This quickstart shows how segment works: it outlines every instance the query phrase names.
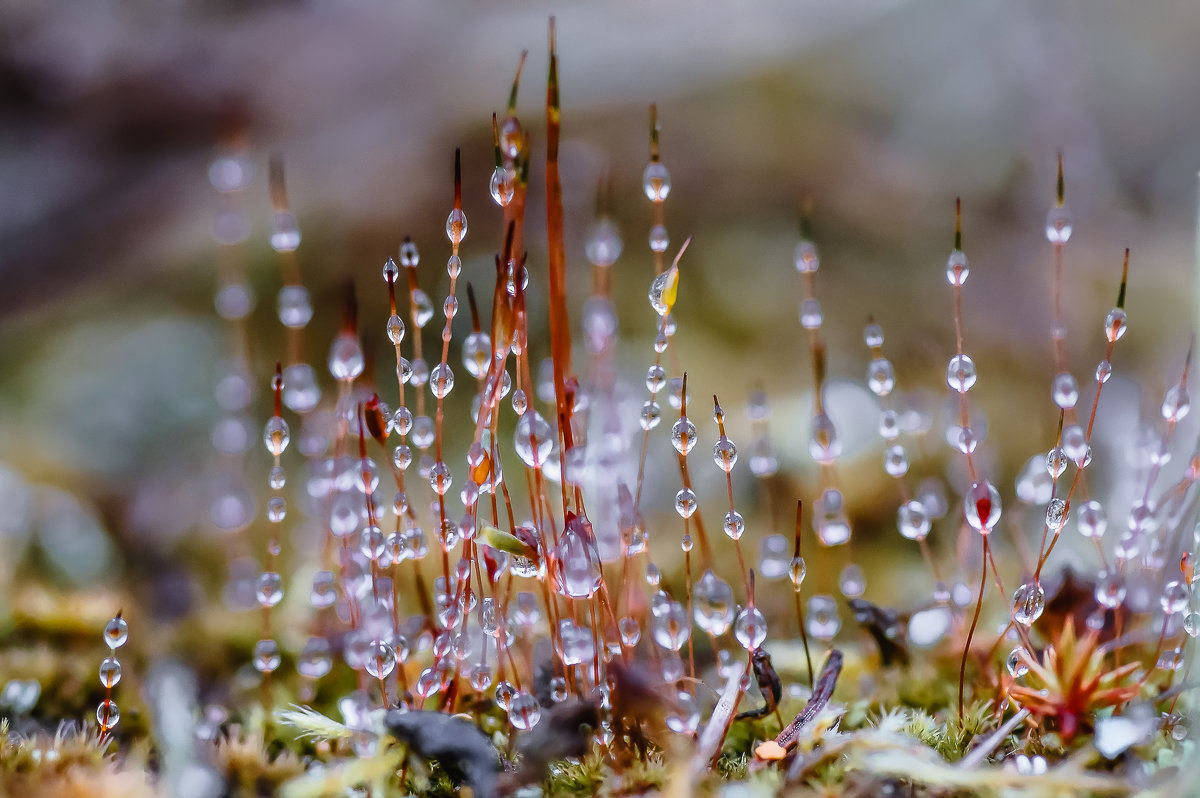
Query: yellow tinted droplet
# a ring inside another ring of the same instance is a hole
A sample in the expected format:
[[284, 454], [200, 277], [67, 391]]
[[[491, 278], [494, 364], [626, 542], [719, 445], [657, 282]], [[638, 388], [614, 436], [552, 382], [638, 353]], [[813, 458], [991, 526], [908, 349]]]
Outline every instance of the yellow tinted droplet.
[[662, 303], [667, 307], [668, 311], [672, 308], [675, 303], [677, 297], [678, 281], [678, 267], [674, 265], [667, 270], [667, 279], [662, 294]]

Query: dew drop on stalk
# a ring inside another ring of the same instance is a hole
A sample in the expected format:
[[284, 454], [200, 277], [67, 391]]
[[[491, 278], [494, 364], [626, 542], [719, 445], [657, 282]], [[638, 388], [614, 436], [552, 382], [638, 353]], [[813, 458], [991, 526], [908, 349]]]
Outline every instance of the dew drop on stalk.
[[914, 499], [901, 505], [897, 513], [897, 526], [902, 536], [911, 540], [920, 540], [927, 536], [931, 528], [931, 520], [922, 502]]
[[1187, 610], [1190, 593], [1187, 587], [1181, 581], [1172, 580], [1167, 582], [1160, 597], [1160, 605], [1164, 613], [1168, 615], [1176, 615]]
[[1020, 678], [1029, 672], [1029, 667], [1022, 658], [1022, 654], [1026, 651], [1023, 647], [1018, 646], [1011, 651], [1007, 657], [1006, 666], [1009, 673], [1014, 679]]
[[1162, 417], [1169, 422], [1177, 422], [1185, 418], [1190, 409], [1190, 396], [1185, 386], [1177, 384], [1166, 391], [1161, 410]]
[[279, 291], [277, 301], [278, 316], [282, 324], [287, 327], [297, 329], [305, 327], [313, 317], [313, 311], [308, 290], [300, 285], [285, 285]]
[[815, 273], [819, 267], [819, 254], [816, 244], [807, 239], [803, 239], [796, 246], [794, 254], [794, 262], [796, 270], [801, 273]]
[[559, 593], [575, 599], [590, 598], [600, 586], [602, 578], [599, 554], [590, 529], [582, 517], [574, 516], [567, 524], [559, 540], [555, 553], [557, 562], [554, 571], [555, 586]]
[[257, 642], [254, 649], [253, 662], [255, 669], [262, 673], [271, 673], [279, 667], [281, 658], [277, 643], [271, 639], [262, 639]]
[[894, 368], [889, 360], [885, 358], [875, 358], [868, 364], [867, 377], [867, 382], [871, 391], [880, 397], [885, 397], [891, 393], [895, 385], [895, 377]]
[[1106, 337], [1109, 342], [1114, 342], [1120, 339], [1124, 335], [1127, 328], [1127, 314], [1122, 308], [1113, 308], [1107, 315], [1104, 322], [1104, 326]]
[[978, 532], [985, 535], [991, 532], [998, 522], [1001, 515], [1001, 508], [999, 492], [990, 481], [985, 480], [974, 482], [964, 497], [964, 515], [969, 525]]
[[806, 619], [806, 626], [809, 634], [819, 640], [832, 640], [841, 629], [841, 622], [837, 609], [837, 604], [831, 596], [825, 595], [815, 595], [809, 598]]
[[674, 702], [668, 705], [665, 721], [669, 729], [678, 734], [691, 735], [695, 733], [699, 726], [700, 720], [700, 711], [696, 700], [690, 693], [681, 690], [676, 693]]
[[717, 466], [727, 473], [732, 471], [737, 461], [737, 449], [734, 443], [726, 437], [722, 437], [714, 444], [713, 453], [713, 459]]
[[549, 424], [537, 411], [527, 409], [518, 420], [514, 434], [514, 449], [524, 464], [531, 468], [539, 468], [550, 456], [554, 442], [553, 433]]
[[950, 285], [960, 287], [965, 284], [970, 272], [969, 263], [965, 253], [958, 249], [954, 249], [948, 257], [946, 268], [946, 278]]
[[1066, 206], [1056, 204], [1048, 210], [1045, 226], [1045, 234], [1048, 241], [1053, 244], [1065, 244], [1070, 238], [1072, 231], [1072, 217]]
[[432, 318], [434, 314], [434, 310], [432, 302], [427, 293], [423, 290], [418, 288], [411, 292], [411, 299], [417, 327], [424, 328]]
[[677, 651], [689, 640], [691, 623], [685, 607], [679, 602], [669, 600], [665, 606], [665, 610], [660, 614], [655, 614], [651, 622], [654, 640], [659, 647], [669, 651]]
[[649, 399], [643, 406], [640, 413], [640, 425], [644, 431], [648, 431], [656, 427], [661, 420], [661, 409], [657, 402]]
[[673, 446], [679, 454], [686, 455], [693, 449], [697, 440], [697, 428], [692, 421], [685, 416], [677, 420], [672, 426], [671, 441]]
[[99, 670], [99, 675], [100, 683], [106, 688], [112, 689], [121, 679], [122, 673], [120, 662], [114, 657], [110, 656], [102, 660]]
[[301, 236], [295, 216], [287, 211], [276, 211], [272, 219], [272, 231], [270, 237], [271, 248], [280, 253], [294, 251], [299, 247]]
[[328, 360], [328, 365], [331, 375], [339, 381], [347, 381], [355, 379], [362, 373], [365, 364], [363, 352], [356, 336], [352, 333], [345, 332], [338, 335], [332, 343]]
[[792, 558], [789, 568], [789, 578], [793, 585], [795, 591], [799, 591], [806, 577], [807, 569], [804, 557], [797, 555]]
[[376, 639], [369, 649], [365, 661], [365, 670], [372, 677], [378, 679], [385, 679], [394, 670], [396, 663], [396, 653], [392, 646], [386, 642]]
[[863, 573], [861, 567], [854, 563], [850, 563], [843, 570], [839, 578], [839, 589], [846, 598], [856, 598], [862, 595], [865, 590], [865, 578]]
[[809, 297], [802, 300], [799, 312], [799, 319], [802, 327], [807, 330], [815, 330], [820, 328], [823, 322], [823, 313], [819, 302], [817, 299]]
[[1108, 359], [1103, 360], [1097, 365], [1095, 373], [1095, 379], [1097, 383], [1102, 384], [1106, 383], [1110, 377], [1112, 372], [1111, 362]]
[[740, 513], [734, 510], [730, 510], [725, 514], [723, 522], [723, 529], [726, 535], [732, 540], [739, 540], [744, 532], [745, 528], [744, 518]]
[[977, 380], [977, 374], [974, 362], [968, 355], [960, 353], [953, 356], [949, 361], [946, 372], [946, 380], [949, 387], [960, 393], [965, 393], [973, 387]]
[[613, 220], [607, 217], [601, 217], [592, 225], [585, 243], [585, 254], [591, 264], [601, 267], [609, 267], [618, 259], [622, 251], [623, 245], [619, 230]]
[[119, 615], [109, 621], [104, 630], [103, 636], [106, 644], [112, 651], [123, 646], [127, 642], [128, 636], [128, 626], [126, 621]]
[[1043, 613], [1045, 606], [1045, 593], [1040, 583], [1036, 581], [1031, 583], [1025, 583], [1018, 587], [1014, 594], [1012, 608], [1012, 617], [1015, 622], [1027, 627], [1031, 626]]
[[683, 518], [689, 518], [695, 513], [697, 506], [697, 498], [695, 493], [689, 488], [685, 487], [677, 492], [675, 499], [675, 508], [678, 514]]
[[279, 604], [283, 597], [282, 579], [278, 573], [270, 571], [265, 571], [260, 575], [256, 584], [256, 598], [261, 607], [273, 607]]
[[643, 174], [643, 189], [647, 198], [653, 202], [663, 202], [671, 192], [671, 182], [669, 173], [666, 167], [659, 160], [652, 160], [647, 165]]
[[889, 446], [885, 451], [884, 462], [885, 469], [890, 476], [895, 477], [901, 477], [908, 472], [909, 464], [907, 454], [903, 446], [898, 444]]
[[119, 709], [115, 701], [108, 699], [104, 699], [99, 705], [96, 713], [97, 721], [103, 731], [113, 728], [119, 723], [120, 717]]
[[335, 576], [331, 571], [321, 570], [314, 573], [309, 605], [316, 609], [322, 609], [332, 606], [336, 600], [336, 585]]
[[618, 623], [618, 631], [625, 646], [632, 647], [636, 645], [640, 639], [641, 631], [637, 619], [632, 616], [624, 616]]
[[823, 465], [831, 464], [841, 455], [842, 445], [835, 426], [829, 416], [825, 413], [818, 413], [813, 420], [809, 441], [809, 453], [815, 461]]
[[1094, 499], [1083, 502], [1079, 508], [1076, 521], [1078, 530], [1083, 537], [1092, 538], [1099, 538], [1103, 536], [1107, 526], [1107, 519], [1102, 505]]
[[792, 550], [791, 540], [780, 534], [775, 534], [763, 538], [760, 545], [760, 553], [758, 573], [763, 579], [772, 580], [780, 579], [788, 575], [791, 564]]
[[1078, 383], [1072, 374], [1064, 371], [1055, 375], [1052, 384], [1052, 399], [1058, 407], [1065, 410], [1075, 407], [1079, 396]]
[[1048, 452], [1045, 458], [1045, 466], [1048, 473], [1051, 477], [1056, 478], [1062, 474], [1066, 467], [1067, 463], [1067, 456], [1061, 447], [1057, 446]]
[[725, 633], [733, 622], [735, 609], [732, 587], [726, 582], [715, 575], [711, 569], [707, 569], [693, 587], [693, 613], [696, 624], [708, 634], [717, 637]]
[[495, 167], [489, 182], [489, 189], [494, 202], [502, 208], [509, 205], [515, 192], [515, 181], [516, 177], [513, 169], [506, 165]]
[[1066, 502], [1062, 499], [1057, 497], [1050, 500], [1046, 507], [1045, 514], [1045, 522], [1049, 529], [1057, 535], [1066, 523], [1068, 516], [1068, 512]]
[[312, 679], [317, 679], [323, 677], [331, 670], [332, 664], [329, 643], [324, 637], [313, 636], [308, 639], [297, 660], [297, 670], [301, 676]]
[[734, 634], [740, 645], [748, 651], [753, 651], [760, 647], [765, 640], [767, 635], [766, 619], [756, 607], [750, 606], [742, 610], [737, 616], [734, 626]]

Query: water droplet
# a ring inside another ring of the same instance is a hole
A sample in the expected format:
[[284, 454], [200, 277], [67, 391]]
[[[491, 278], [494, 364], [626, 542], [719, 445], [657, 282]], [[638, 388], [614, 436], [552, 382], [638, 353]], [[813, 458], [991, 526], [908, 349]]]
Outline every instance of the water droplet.
[[969, 263], [965, 253], [955, 248], [948, 257], [946, 268], [946, 278], [950, 285], [955, 286], [961, 286], [965, 284], [970, 272]]
[[1163, 418], [1170, 422], [1177, 422], [1183, 419], [1188, 413], [1190, 409], [1190, 396], [1185, 386], [1176, 384], [1167, 391], [1161, 409]]
[[775, 534], [762, 539], [760, 544], [759, 575], [762, 579], [771, 580], [781, 579], [790, 573], [792, 550], [791, 541], [783, 535]]
[[1070, 409], [1076, 405], [1079, 395], [1078, 383], [1072, 374], [1064, 371], [1055, 375], [1052, 384], [1052, 399], [1057, 406], [1062, 409]]
[[97, 721], [101, 728], [106, 731], [114, 727], [119, 723], [120, 717], [119, 709], [115, 701], [108, 699], [104, 699], [99, 705], [96, 713]]
[[867, 373], [867, 382], [871, 391], [880, 397], [885, 397], [891, 393], [895, 385], [895, 378], [894, 369], [890, 361], [885, 358], [876, 358], [869, 362]]
[[998, 522], [1001, 515], [1001, 508], [999, 492], [989, 480], [974, 482], [964, 497], [964, 516], [971, 527], [982, 534], [988, 534]]
[[120, 682], [122, 674], [121, 666], [119, 662], [115, 657], [109, 656], [102, 661], [99, 670], [99, 679], [101, 684], [106, 688], [111, 688]]
[[677, 492], [675, 499], [675, 508], [678, 514], [683, 518], [689, 518], [693, 515], [697, 508], [697, 498], [695, 492], [686, 487]]
[[697, 625], [708, 634], [717, 637], [725, 633], [733, 623], [735, 606], [732, 588], [729, 584], [715, 575], [709, 568], [696, 583], [693, 592], [693, 614]]
[[820, 304], [818, 300], [810, 297], [801, 301], [799, 312], [799, 319], [802, 327], [807, 330], [815, 330], [820, 328], [823, 322], [823, 313]]
[[124, 618], [116, 617], [109, 621], [104, 630], [103, 637], [107, 646], [112, 650], [122, 647], [126, 642], [128, 638], [128, 626]]
[[1012, 614], [1013, 620], [1027, 627], [1031, 626], [1041, 615], [1045, 607], [1045, 592], [1039, 582], [1023, 583], [1014, 593], [1012, 608]]
[[1053, 244], [1065, 244], [1070, 238], [1072, 231], [1072, 220], [1070, 212], [1065, 205], [1056, 205], [1048, 211], [1045, 226], [1045, 234], [1048, 241]]
[[1105, 335], [1110, 343], [1120, 339], [1124, 335], [1127, 328], [1127, 314], [1122, 308], [1113, 308], [1107, 315], [1104, 322]]
[[1007, 670], [1014, 679], [1018, 679], [1029, 672], [1029, 667], [1021, 657], [1026, 651], [1025, 647], [1018, 646], [1012, 650], [1008, 656], [1006, 663]]
[[1081, 535], [1090, 538], [1098, 538], [1103, 536], [1107, 526], [1107, 520], [1106, 515], [1100, 502], [1093, 500], [1087, 500], [1080, 506], [1077, 518], [1077, 526]]
[[277, 643], [271, 639], [262, 639], [257, 642], [254, 649], [253, 662], [255, 669], [262, 673], [271, 673], [279, 667], [281, 658]]
[[806, 619], [806, 624], [809, 634], [819, 640], [832, 640], [841, 629], [841, 621], [838, 615], [836, 603], [832, 597], [827, 595], [815, 595], [809, 598]]
[[445, 227], [447, 236], [450, 242], [455, 245], [460, 244], [467, 234], [468, 226], [466, 214], [460, 208], [455, 208], [448, 215]]
[[1048, 527], [1057, 535], [1065, 524], [1069, 515], [1066, 503], [1063, 499], [1057, 497], [1050, 500], [1045, 511], [1045, 521]]
[[364, 366], [364, 356], [356, 336], [351, 333], [341, 333], [334, 340], [331, 346], [328, 361], [329, 371], [336, 380], [347, 381], [355, 379], [362, 373]]
[[968, 355], [959, 353], [951, 358], [947, 367], [946, 376], [947, 383], [950, 388], [960, 393], [965, 393], [973, 387], [977, 380], [977, 374], [974, 362]]
[[723, 523], [723, 528], [726, 535], [731, 539], [737, 541], [743, 535], [745, 528], [744, 518], [740, 513], [734, 510], [731, 510], [726, 513]]
[[823, 465], [828, 465], [833, 463], [841, 453], [842, 445], [833, 422], [826, 413], [818, 413], [814, 418], [809, 441], [809, 451], [814, 460]]
[[672, 426], [671, 441], [673, 446], [679, 454], [687, 455], [694, 448], [697, 438], [697, 430], [695, 424], [685, 416], [677, 420]]
[[679, 278], [679, 274], [677, 265], [673, 265], [655, 277], [648, 292], [648, 298], [651, 305], [660, 316], [666, 316], [670, 311], [676, 300]]
[[284, 285], [278, 293], [278, 316], [282, 324], [287, 327], [297, 329], [305, 327], [313, 316], [313, 310], [307, 289], [300, 285]]
[[909, 464], [906, 452], [902, 445], [896, 444], [888, 447], [885, 451], [884, 462], [885, 469], [890, 476], [894, 477], [900, 477], [907, 473]]
[[553, 433], [547, 421], [536, 411], [527, 409], [517, 422], [514, 438], [514, 448], [521, 460], [530, 468], [540, 468], [550, 456], [554, 442]]
[[865, 590], [865, 578], [861, 569], [856, 563], [849, 563], [842, 572], [839, 579], [839, 586], [843, 595], [848, 598], [856, 598], [862, 595]]
[[619, 230], [613, 220], [607, 217], [600, 217], [592, 226], [585, 244], [585, 253], [590, 263], [596, 266], [605, 267], [611, 266], [619, 257], [622, 251], [623, 245]]
[[272, 416], [265, 425], [263, 439], [267, 450], [273, 455], [277, 456], [282, 454], [290, 441], [290, 431], [286, 422], [279, 416]]
[[669, 173], [665, 166], [658, 160], [652, 160], [647, 165], [643, 174], [643, 189], [646, 196], [653, 202], [663, 202], [668, 196], [671, 190], [671, 182]]
[[494, 202], [501, 207], [507, 207], [512, 200], [515, 190], [515, 173], [511, 167], [503, 165], [495, 168], [490, 178], [489, 189]]
[[270, 237], [270, 244], [274, 250], [281, 253], [295, 251], [300, 244], [301, 236], [295, 217], [292, 213], [285, 211], [276, 211], [272, 219], [272, 231]]
[[590, 527], [582, 517], [574, 516], [567, 524], [555, 550], [556, 560], [553, 572], [556, 590], [564, 595], [578, 599], [591, 597], [599, 587], [602, 580], [599, 554]]
[[256, 586], [256, 597], [261, 607], [273, 607], [279, 604], [283, 597], [282, 579], [278, 573], [270, 571], [264, 571], [259, 577]]
[[297, 661], [297, 670], [300, 675], [312, 679], [318, 679], [328, 674], [332, 666], [329, 643], [324, 637], [310, 636], [307, 641]]
[[368, 650], [365, 660], [365, 670], [372, 677], [378, 679], [385, 679], [394, 670], [396, 663], [396, 653], [394, 648], [386, 642], [381, 640], [375, 640]]
[[755, 607], [747, 607], [738, 614], [734, 626], [735, 637], [746, 651], [753, 651], [760, 647], [767, 637], [767, 628], [765, 619], [761, 612]]
[[663, 611], [654, 615], [651, 622], [653, 636], [655, 641], [661, 648], [671, 651], [677, 651], [686, 643], [690, 636], [690, 621], [686, 609], [682, 603], [668, 600]]
[[1161, 609], [1168, 615], [1175, 615], [1183, 612], [1188, 608], [1189, 592], [1188, 587], [1178, 580], [1171, 580], [1164, 586], [1160, 601]]
[[917, 500], [911, 500], [900, 507], [897, 514], [897, 526], [903, 537], [912, 540], [919, 540], [926, 537], [931, 528], [931, 520], [922, 503]]
[[803, 238], [796, 246], [794, 254], [794, 264], [798, 272], [803, 273], [815, 273], [819, 268], [819, 254], [817, 246], [811, 241]]

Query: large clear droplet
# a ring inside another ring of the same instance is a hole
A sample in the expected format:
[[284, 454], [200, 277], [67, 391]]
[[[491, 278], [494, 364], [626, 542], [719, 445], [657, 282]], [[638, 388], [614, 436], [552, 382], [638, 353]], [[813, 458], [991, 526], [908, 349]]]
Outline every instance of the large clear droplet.
[[1023, 583], [1014, 593], [1012, 608], [1012, 619], [1023, 626], [1030, 627], [1042, 614], [1045, 607], [1045, 592], [1039, 582]]
[[989, 534], [1001, 517], [1001, 506], [999, 492], [990, 481], [985, 480], [974, 482], [964, 497], [964, 515], [969, 525], [974, 529], [982, 534]]
[[663, 202], [671, 192], [671, 182], [669, 173], [666, 167], [659, 160], [652, 160], [646, 167], [643, 174], [643, 190], [648, 199], [654, 202]]

